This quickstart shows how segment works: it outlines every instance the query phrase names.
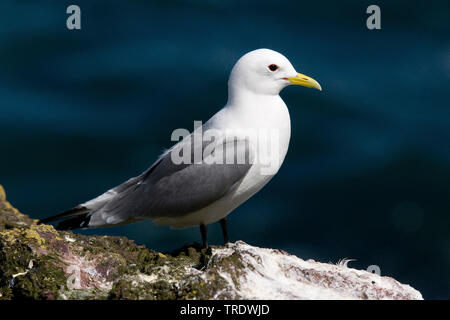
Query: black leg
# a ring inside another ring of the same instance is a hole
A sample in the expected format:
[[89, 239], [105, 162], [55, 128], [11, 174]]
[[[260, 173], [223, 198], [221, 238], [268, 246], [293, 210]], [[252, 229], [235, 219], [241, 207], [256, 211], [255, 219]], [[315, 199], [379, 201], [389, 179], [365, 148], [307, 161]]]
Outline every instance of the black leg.
[[227, 221], [226, 217], [220, 220], [220, 224], [221, 226], [225, 245], [230, 242], [229, 239], [227, 227]]
[[203, 248], [207, 248], [208, 247], [207, 234], [207, 226], [203, 224], [200, 224], [200, 230], [202, 238], [202, 246]]

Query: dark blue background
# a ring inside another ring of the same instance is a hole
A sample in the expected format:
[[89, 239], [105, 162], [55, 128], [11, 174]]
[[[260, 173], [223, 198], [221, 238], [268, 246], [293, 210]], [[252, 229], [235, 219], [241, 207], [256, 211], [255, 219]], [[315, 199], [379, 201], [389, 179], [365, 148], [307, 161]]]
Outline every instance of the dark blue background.
[[[420, 290], [426, 298], [450, 298], [450, 108], [449, 89], [450, 67], [450, 6], [448, 1], [376, 1], [382, 11], [382, 30], [369, 31], [365, 25], [368, 1], [254, 1], [201, 1], [3, 1], [0, 5], [0, 183], [4, 185], [13, 204], [36, 219], [51, 215], [85, 201], [145, 170], [163, 149], [171, 146], [170, 135], [175, 128], [192, 128], [194, 120], [206, 120], [225, 104], [227, 97], [226, 83], [229, 72], [237, 59], [248, 51], [263, 47], [274, 49], [286, 55], [298, 71], [311, 76], [321, 83], [323, 92], [297, 87], [286, 88], [281, 94], [291, 111], [292, 139], [286, 160], [278, 175], [258, 194], [229, 216], [232, 240], [241, 239], [253, 245], [284, 249], [303, 258], [335, 262], [345, 257], [358, 259], [349, 266], [364, 269], [373, 264], [380, 265], [382, 275], [391, 276]], [[145, 222], [122, 227], [82, 231], [87, 233], [125, 235], [156, 250], [171, 250], [200, 238], [197, 228], [174, 230]], [[82, 9], [82, 31], [66, 30], [66, 7], [74, 2]], [[210, 243], [222, 243], [219, 226], [210, 227]]]

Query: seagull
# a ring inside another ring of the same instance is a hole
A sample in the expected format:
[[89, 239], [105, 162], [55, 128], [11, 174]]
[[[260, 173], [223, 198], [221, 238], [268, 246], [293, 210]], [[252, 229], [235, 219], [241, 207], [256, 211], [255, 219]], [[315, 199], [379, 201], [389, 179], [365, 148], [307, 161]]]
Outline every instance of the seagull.
[[[228, 82], [228, 100], [225, 106], [204, 124], [194, 129], [192, 133], [187, 134], [172, 147], [164, 152], [146, 171], [111, 189], [97, 197], [60, 214], [40, 220], [39, 224], [63, 219], [56, 228], [62, 230], [70, 230], [80, 228], [95, 228], [122, 225], [144, 220], [150, 220], [157, 225], [165, 225], [177, 229], [195, 226], [200, 226], [203, 247], [208, 247], [207, 236], [207, 225], [220, 221], [225, 244], [229, 242], [227, 227], [227, 215], [259, 191], [278, 171], [287, 153], [291, 132], [289, 111], [279, 94], [282, 89], [290, 85], [297, 85], [322, 90], [320, 84], [312, 78], [297, 72], [287, 58], [278, 52], [268, 49], [259, 49], [247, 53], [239, 59], [232, 69]], [[276, 159], [269, 166], [260, 159], [266, 158], [269, 153], [275, 156], [269, 159]], [[269, 140], [276, 142], [270, 147], [260, 147]], [[267, 134], [259, 134], [261, 130]]]

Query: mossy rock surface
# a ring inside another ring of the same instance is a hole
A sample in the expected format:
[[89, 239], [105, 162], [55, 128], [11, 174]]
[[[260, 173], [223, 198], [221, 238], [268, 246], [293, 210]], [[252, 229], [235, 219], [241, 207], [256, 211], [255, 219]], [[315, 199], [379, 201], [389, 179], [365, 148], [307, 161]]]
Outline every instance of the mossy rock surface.
[[[150, 250], [124, 237], [98, 236], [85, 236], [69, 232], [55, 230], [51, 225], [37, 225], [37, 221], [21, 213], [7, 201], [4, 189], [0, 185], [0, 299], [163, 299], [209, 299], [214, 295], [220, 285], [227, 286], [223, 281], [208, 281], [204, 276], [212, 252], [211, 248], [202, 250], [198, 244], [188, 245], [171, 253], [163, 253]], [[220, 294], [224, 297], [234, 298], [235, 295]]]
[[345, 265], [324, 264], [310, 260], [306, 261], [282, 251], [251, 246], [241, 241], [220, 247], [201, 249], [198, 244], [187, 245], [170, 253], [155, 252], [124, 237], [98, 236], [85, 236], [64, 231], [58, 231], [49, 225], [37, 225], [37, 221], [21, 213], [8, 202], [4, 190], [0, 185], [0, 299], [163, 299], [167, 300], [174, 299], [422, 299], [418, 291], [391, 278], [349, 268]]

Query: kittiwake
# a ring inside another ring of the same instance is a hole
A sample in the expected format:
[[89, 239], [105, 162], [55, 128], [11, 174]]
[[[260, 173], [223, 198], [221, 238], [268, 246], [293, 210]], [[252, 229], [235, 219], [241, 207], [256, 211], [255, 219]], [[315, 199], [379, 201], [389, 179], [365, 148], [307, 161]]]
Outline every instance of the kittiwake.
[[318, 82], [311, 78], [297, 72], [287, 58], [277, 52], [267, 49], [259, 49], [250, 52], [241, 57], [233, 67], [228, 82], [228, 100], [225, 106], [203, 125], [197, 128], [160, 156], [145, 172], [109, 190], [97, 197], [60, 214], [41, 220], [40, 224], [64, 218], [58, 225], [57, 229], [66, 230], [81, 228], [93, 228], [127, 224], [142, 220], [150, 220], [159, 225], [166, 225], [176, 228], [200, 226], [203, 247], [207, 247], [207, 225], [220, 221], [225, 243], [229, 242], [226, 217], [237, 207], [259, 191], [278, 171], [287, 153], [291, 133], [290, 118], [287, 106], [279, 95], [280, 91], [287, 86], [293, 84], [322, 90]]

